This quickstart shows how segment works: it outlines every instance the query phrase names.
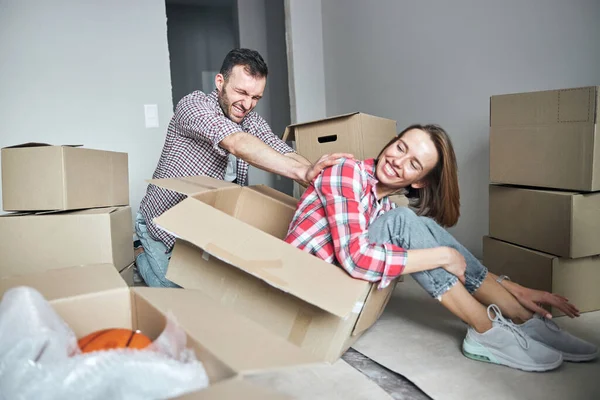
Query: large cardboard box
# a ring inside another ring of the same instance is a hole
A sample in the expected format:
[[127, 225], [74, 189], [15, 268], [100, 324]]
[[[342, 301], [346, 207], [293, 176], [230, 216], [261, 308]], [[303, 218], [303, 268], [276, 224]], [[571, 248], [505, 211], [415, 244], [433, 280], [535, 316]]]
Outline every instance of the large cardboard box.
[[119, 272], [134, 262], [133, 245], [132, 241], [133, 235], [132, 217], [130, 206], [99, 208], [77, 211], [46, 213], [23, 214], [19, 213], [0, 215], [0, 252], [2, 259], [0, 266], [0, 276], [20, 275], [69, 266], [104, 263], [113, 264]]
[[[280, 337], [322, 360], [332, 362], [338, 359], [381, 314], [392, 292], [396, 281], [384, 290], [378, 290], [376, 284], [352, 278], [342, 269], [283, 242], [287, 229], [295, 211], [297, 200], [268, 187], [231, 187], [218, 189], [190, 192], [185, 192], [189, 197], [157, 218], [155, 222], [162, 228], [178, 237], [168, 268], [167, 278], [187, 289], [196, 289], [238, 313], [252, 319]], [[173, 188], [176, 180], [154, 181], [155, 184]]]
[[283, 136], [283, 141], [294, 141], [297, 152], [312, 162], [317, 161], [324, 154], [343, 152], [351, 153], [358, 159], [375, 158], [386, 144], [397, 135], [396, 128], [396, 121], [358, 112], [318, 120], [294, 124], [287, 127]]
[[69, 210], [100, 207], [129, 205], [128, 164], [128, 153], [95, 150], [73, 146], [53, 146], [36, 142], [1, 149], [2, 190], [3, 210], [10, 211]]
[[600, 139], [598, 130], [599, 98], [599, 87], [585, 87], [581, 88], [492, 96], [490, 104], [490, 178], [492, 183], [500, 183], [549, 188], [586, 191], [600, 191]]
[[489, 233], [492, 237], [526, 247], [563, 257], [576, 258], [600, 254], [600, 239], [598, 235], [600, 224], [600, 193], [585, 193], [541, 190], [493, 185], [489, 186]]
[[258, 399], [281, 399], [288, 398], [241, 380], [242, 376], [270, 369], [317, 362], [296, 347], [277, 337], [257, 324], [227, 309], [199, 291], [161, 288], [128, 288], [112, 265], [88, 266], [64, 268], [23, 276], [0, 279], [0, 296], [9, 289], [18, 286], [26, 286], [34, 288], [40, 292], [75, 333], [78, 338], [101, 329], [117, 327], [140, 330], [154, 340], [165, 327], [167, 313], [171, 313], [187, 334], [187, 346], [193, 349], [198, 360], [202, 361], [211, 384], [207, 389], [180, 397], [187, 399], [239, 399], [243, 398]]
[[[563, 258], [508, 243], [486, 236], [483, 240], [483, 262], [490, 271], [498, 275], [504, 274], [510, 277], [513, 281], [530, 288], [552, 292], [565, 296], [583, 312], [600, 310], [600, 291], [597, 286], [600, 281], [600, 256], [596, 256], [574, 259]], [[559, 310], [552, 309], [553, 315], [563, 315]]]

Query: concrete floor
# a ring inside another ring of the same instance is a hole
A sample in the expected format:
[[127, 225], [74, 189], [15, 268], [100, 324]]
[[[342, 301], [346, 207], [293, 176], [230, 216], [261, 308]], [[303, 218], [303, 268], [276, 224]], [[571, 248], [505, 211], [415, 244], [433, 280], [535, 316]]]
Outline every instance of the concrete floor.
[[432, 399], [410, 381], [403, 376], [392, 371], [382, 366], [355, 350], [351, 348], [342, 356], [342, 359], [369, 378], [390, 395], [393, 400], [429, 400]]

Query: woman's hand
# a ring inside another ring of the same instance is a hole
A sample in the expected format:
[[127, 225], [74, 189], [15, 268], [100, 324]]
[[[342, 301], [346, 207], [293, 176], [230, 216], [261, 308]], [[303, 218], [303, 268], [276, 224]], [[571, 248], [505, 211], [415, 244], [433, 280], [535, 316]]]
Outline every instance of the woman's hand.
[[458, 251], [453, 248], [447, 248], [448, 254], [448, 262], [441, 266], [448, 272], [458, 277], [459, 280], [465, 285], [465, 280], [466, 262], [464, 258]]
[[545, 309], [540, 305], [549, 305], [558, 309], [571, 318], [578, 317], [580, 316], [580, 312], [574, 305], [570, 303], [568, 299], [560, 295], [524, 287], [516, 283], [508, 281], [503, 281], [501, 284], [517, 299], [522, 306], [531, 311], [544, 316], [550, 320], [553, 316]]

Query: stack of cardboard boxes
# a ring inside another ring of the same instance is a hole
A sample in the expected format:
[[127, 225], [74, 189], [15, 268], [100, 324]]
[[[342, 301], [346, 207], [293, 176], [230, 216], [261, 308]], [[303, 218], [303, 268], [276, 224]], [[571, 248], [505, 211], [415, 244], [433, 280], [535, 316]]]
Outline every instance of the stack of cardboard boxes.
[[[489, 216], [489, 235], [483, 238], [483, 262], [493, 273], [506, 275], [524, 286], [557, 293], [567, 297], [584, 312], [600, 309], [600, 234], [600, 133], [598, 122], [600, 115], [600, 87], [579, 88], [493, 96], [491, 100]], [[559, 310], [553, 310], [554, 315], [560, 315]]]
[[124, 153], [89, 149], [76, 146], [54, 146], [37, 143], [28, 143], [1, 149], [2, 197], [3, 210], [11, 213], [0, 216], [0, 253], [2, 257], [0, 268], [0, 277], [30, 274], [64, 267], [95, 264], [111, 264], [131, 283], [133, 275], [132, 215], [129, 203], [128, 155]]

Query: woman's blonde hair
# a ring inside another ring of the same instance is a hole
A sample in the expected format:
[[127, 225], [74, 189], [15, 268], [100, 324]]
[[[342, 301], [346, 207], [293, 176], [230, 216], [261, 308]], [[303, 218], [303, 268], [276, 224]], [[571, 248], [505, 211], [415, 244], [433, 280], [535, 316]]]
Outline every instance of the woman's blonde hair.
[[383, 148], [377, 158], [378, 159], [389, 146], [396, 143], [407, 132], [414, 129], [418, 129], [427, 133], [436, 147], [438, 155], [438, 161], [434, 168], [424, 177], [426, 184], [423, 188], [415, 189], [408, 186], [406, 195], [412, 207], [416, 208], [419, 215], [427, 216], [435, 220], [444, 227], [454, 226], [458, 221], [460, 214], [460, 196], [458, 182], [458, 170], [455, 153], [450, 138], [444, 129], [437, 125], [431, 124], [424, 125], [416, 124], [408, 127], [401, 132]]

